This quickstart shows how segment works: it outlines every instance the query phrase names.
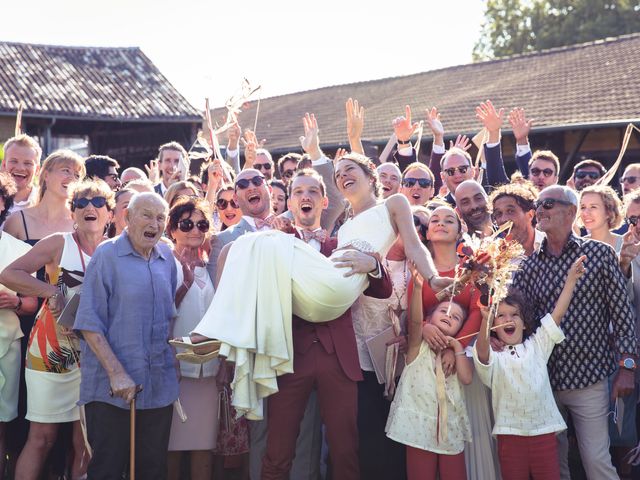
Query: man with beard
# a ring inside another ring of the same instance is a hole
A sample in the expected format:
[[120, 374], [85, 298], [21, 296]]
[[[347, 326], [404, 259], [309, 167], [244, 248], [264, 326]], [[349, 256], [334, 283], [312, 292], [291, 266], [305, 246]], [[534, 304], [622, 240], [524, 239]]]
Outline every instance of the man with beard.
[[399, 168], [395, 163], [388, 162], [382, 164], [377, 167], [379, 178], [382, 185], [382, 197], [385, 199], [394, 194], [399, 192], [400, 188], [400, 182], [402, 175]]
[[606, 171], [605, 167], [600, 162], [591, 159], [587, 159], [580, 162], [574, 167], [573, 174], [568, 186], [572, 180], [575, 190], [579, 192], [588, 186], [593, 185], [603, 176], [605, 175]]
[[434, 176], [428, 166], [418, 162], [414, 162], [405, 168], [402, 178], [402, 185], [401, 192], [409, 201], [410, 205], [414, 206], [418, 205], [425, 206], [429, 200], [434, 196]]
[[626, 167], [622, 176], [620, 179], [620, 183], [622, 188], [623, 197], [630, 193], [640, 188], [640, 163], [632, 163]]
[[558, 178], [560, 166], [558, 157], [551, 150], [538, 150], [533, 155], [529, 163], [529, 179], [540, 192], [545, 188], [558, 183]]
[[481, 238], [492, 233], [492, 229], [491, 216], [488, 207], [488, 197], [483, 187], [476, 180], [466, 180], [458, 185], [456, 192], [456, 199], [457, 207], [463, 219], [467, 225], [468, 231], [471, 235], [475, 235]]
[[7, 140], [4, 144], [4, 159], [0, 167], [0, 170], [8, 172], [13, 178], [16, 184], [17, 192], [14, 198], [13, 205], [9, 211], [8, 214], [33, 206], [36, 202], [38, 189], [33, 184], [34, 177], [38, 174], [42, 150], [37, 141], [33, 138], [25, 134], [21, 134]]

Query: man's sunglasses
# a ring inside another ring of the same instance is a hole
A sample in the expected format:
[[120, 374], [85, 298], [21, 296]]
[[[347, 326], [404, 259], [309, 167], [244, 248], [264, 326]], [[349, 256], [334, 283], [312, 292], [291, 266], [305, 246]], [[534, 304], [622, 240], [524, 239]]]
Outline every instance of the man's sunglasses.
[[284, 178], [292, 178], [295, 173], [295, 170], [291, 169], [290, 169], [283, 171], [282, 176]]
[[579, 171], [575, 173], [575, 178], [578, 179], [583, 179], [587, 177], [588, 177], [593, 180], [598, 180], [601, 176], [601, 174], [597, 172], [583, 171]]
[[413, 187], [416, 183], [422, 188], [428, 188], [434, 185], [431, 179], [421, 178], [405, 178], [402, 182], [403, 186], [409, 188]]
[[443, 171], [449, 176], [454, 176], [456, 171], [457, 170], [460, 174], [464, 175], [469, 170], [470, 166], [471, 165], [463, 165], [463, 166], [448, 168]]
[[541, 175], [542, 174], [547, 178], [551, 177], [555, 173], [553, 169], [549, 168], [540, 169], [540, 168], [535, 167], [530, 169], [530, 172], [532, 176], [537, 177]]
[[238, 205], [233, 199], [229, 200], [223, 199], [221, 198], [216, 201], [216, 207], [220, 210], [225, 210], [230, 204], [231, 208], [238, 209], [239, 207]]
[[270, 163], [258, 164], [260, 163], [254, 163], [253, 168], [260, 170], [262, 170], [263, 169], [268, 171], [271, 170], [272, 166]]
[[258, 187], [264, 184], [264, 177], [256, 175], [250, 179], [242, 179], [236, 180], [235, 184], [236, 188], [243, 190], [247, 188], [252, 184], [256, 187]]
[[181, 231], [186, 233], [192, 231], [195, 225], [200, 232], [205, 233], [209, 231], [210, 225], [209, 221], [205, 220], [200, 220], [194, 224], [194, 222], [190, 219], [183, 219], [178, 222], [178, 227]]
[[543, 209], [548, 210], [553, 209], [556, 204], [564, 205], [566, 206], [573, 205], [570, 201], [563, 200], [552, 198], [546, 198], [548, 199], [538, 200], [534, 203], [534, 207], [536, 210], [542, 206]]
[[622, 184], [627, 183], [631, 184], [635, 184], [638, 178], [639, 177], [633, 176], [626, 176], [628, 177], [623, 177], [620, 179], [620, 183]]
[[414, 225], [420, 234], [423, 238], [426, 238], [427, 228], [424, 224], [422, 224], [421, 220], [417, 215], [413, 215], [413, 221]]
[[105, 197], [100, 196], [98, 197], [94, 197], [90, 199], [85, 197], [79, 198], [74, 199], [72, 203], [72, 210], [79, 209], [83, 209], [87, 207], [90, 203], [97, 209], [104, 207], [106, 205], [107, 201]]
[[627, 223], [633, 226], [635, 226], [637, 225], [640, 218], [639, 216], [633, 215], [634, 216], [627, 217], [626, 220]]

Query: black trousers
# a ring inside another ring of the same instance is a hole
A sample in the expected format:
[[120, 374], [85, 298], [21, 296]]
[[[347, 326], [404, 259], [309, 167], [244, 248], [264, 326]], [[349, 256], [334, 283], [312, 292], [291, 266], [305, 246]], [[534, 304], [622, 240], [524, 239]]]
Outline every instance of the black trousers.
[[[88, 467], [88, 480], [120, 480], [129, 462], [130, 428], [130, 411], [101, 402], [92, 402], [85, 405], [88, 441], [93, 451], [93, 456]], [[136, 479], [162, 480], [167, 478], [167, 454], [173, 410], [173, 404], [163, 408], [136, 410], [136, 427], [135, 450]]]

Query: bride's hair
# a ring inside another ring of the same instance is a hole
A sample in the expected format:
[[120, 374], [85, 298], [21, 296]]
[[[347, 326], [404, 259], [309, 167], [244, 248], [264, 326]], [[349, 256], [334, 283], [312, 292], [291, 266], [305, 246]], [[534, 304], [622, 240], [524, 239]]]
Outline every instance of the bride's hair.
[[376, 198], [381, 198], [382, 194], [382, 186], [380, 182], [376, 166], [369, 158], [361, 154], [351, 152], [341, 157], [339, 161], [348, 160], [353, 162], [358, 165], [369, 178], [373, 179], [373, 192]]

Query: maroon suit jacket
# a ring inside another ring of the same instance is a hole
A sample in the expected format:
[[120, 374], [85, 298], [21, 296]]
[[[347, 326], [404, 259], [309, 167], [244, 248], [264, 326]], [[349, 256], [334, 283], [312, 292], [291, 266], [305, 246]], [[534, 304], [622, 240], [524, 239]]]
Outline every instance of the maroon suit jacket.
[[[357, 349], [351, 314], [351, 308], [337, 319], [323, 323], [314, 323], [306, 321], [294, 315], [292, 319], [292, 333], [294, 352], [303, 354], [316, 342], [320, 342], [327, 353], [335, 353], [346, 376], [353, 381], [362, 380], [362, 376]], [[392, 285], [388, 273], [381, 264], [382, 272], [382, 278], [378, 279], [370, 278], [370, 284], [363, 294], [376, 298], [388, 298], [392, 293]], [[337, 245], [337, 238], [328, 238], [321, 246], [321, 253], [329, 257]], [[299, 238], [298, 231], [294, 234]]]

